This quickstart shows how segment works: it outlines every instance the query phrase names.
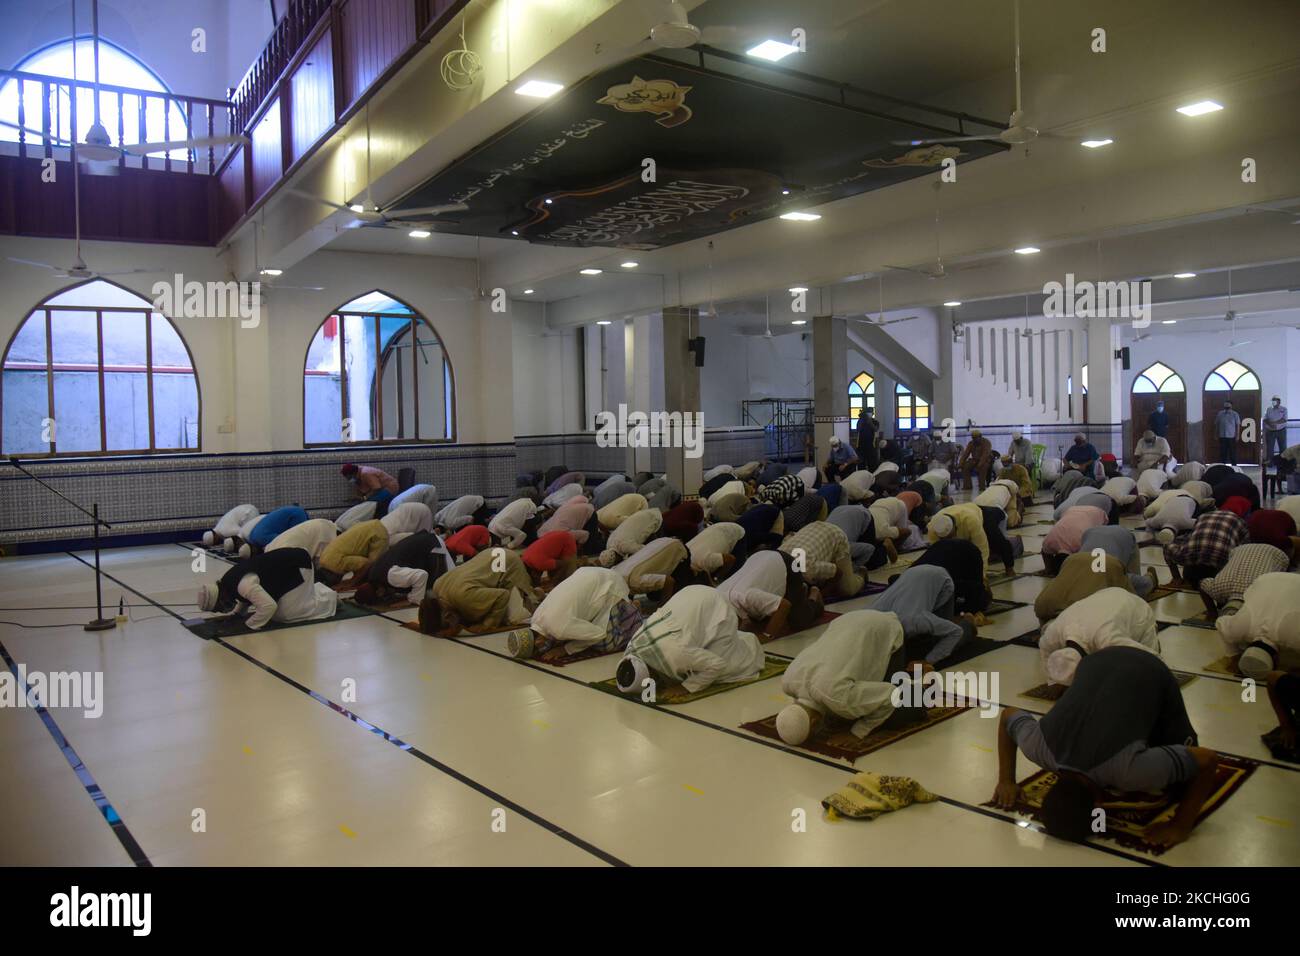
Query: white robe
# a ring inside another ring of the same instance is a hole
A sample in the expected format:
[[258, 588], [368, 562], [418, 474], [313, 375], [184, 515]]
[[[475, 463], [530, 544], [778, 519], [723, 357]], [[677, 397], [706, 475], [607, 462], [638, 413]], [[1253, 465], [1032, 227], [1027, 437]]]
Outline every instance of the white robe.
[[[611, 569], [622, 577], [628, 582], [638, 566], [651, 559], [661, 551], [672, 546], [677, 539], [670, 537], [661, 537], [650, 541], [639, 548]], [[643, 583], [648, 587], [657, 588], [662, 587], [665, 582], [665, 575], [648, 575]]]
[[786, 565], [779, 552], [767, 550], [753, 553], [737, 571], [716, 587], [717, 593], [724, 595], [740, 615], [754, 622], [762, 622], [775, 613], [784, 597], [787, 579]]
[[474, 513], [482, 507], [485, 501], [481, 496], [473, 495], [465, 495], [454, 500], [440, 510], [436, 515], [434, 521], [436, 525], [451, 531], [455, 531], [467, 526], [472, 522]]
[[735, 470], [729, 464], [723, 464], [714, 467], [704, 472], [702, 476], [702, 483], [705, 483], [722, 474], [734, 474]]
[[340, 532], [345, 531], [356, 524], [373, 519], [377, 506], [375, 501], [364, 501], [346, 510], [334, 523]]
[[614, 552], [618, 557], [625, 558], [639, 551], [648, 539], [660, 529], [663, 519], [663, 512], [653, 508], [648, 508], [634, 513], [624, 520], [609, 536], [606, 542], [606, 549]]
[[243, 622], [251, 629], [258, 630], [270, 622], [291, 623], [299, 621], [323, 619], [333, 617], [337, 609], [338, 593], [322, 584], [315, 583], [312, 571], [302, 568], [303, 583], [283, 595], [277, 603], [261, 586], [259, 576], [251, 573], [243, 576], [235, 588], [241, 599], [255, 610]]
[[849, 504], [863, 501], [872, 497], [871, 488], [874, 482], [874, 476], [870, 471], [860, 470], [840, 479], [840, 483]]
[[395, 496], [389, 503], [389, 510], [391, 511], [403, 504], [410, 502], [419, 502], [424, 504], [429, 508], [431, 513], [436, 513], [439, 509], [439, 502], [436, 487], [430, 484], [416, 484]]
[[1106, 480], [1100, 490], [1122, 507], [1130, 506], [1136, 499], [1136, 491], [1137, 483], [1131, 478], [1119, 476]]
[[1137, 480], [1137, 492], [1147, 499], [1156, 498], [1169, 483], [1171, 477], [1161, 469], [1150, 468], [1141, 472]]
[[905, 538], [911, 531], [906, 506], [897, 497], [885, 497], [872, 502], [868, 509], [873, 519], [876, 540]]
[[562, 486], [543, 500], [543, 505], [547, 508], [556, 509], [570, 499], [583, 494], [583, 485], [572, 482]]
[[243, 524], [258, 516], [259, 512], [257, 507], [252, 504], [241, 504], [225, 513], [212, 527], [217, 544], [225, 538], [235, 536]]
[[694, 584], [679, 591], [642, 625], [629, 643], [626, 653], [641, 657], [650, 667], [681, 683], [688, 692], [695, 693], [717, 683], [730, 683], [757, 678], [765, 662], [765, 655], [755, 635], [739, 630], [738, 617], [730, 603], [713, 588]]
[[410, 534], [423, 531], [431, 531], [433, 527], [433, 516], [428, 506], [420, 502], [407, 502], [394, 509], [390, 507], [388, 513], [380, 520], [389, 533], [391, 543], [394, 534]]
[[1145, 520], [1148, 529], [1154, 531], [1168, 528], [1176, 533], [1192, 530], [1196, 521], [1195, 513], [1197, 505], [1196, 499], [1186, 495], [1178, 495], [1169, 499], [1150, 517]]
[[951, 480], [949, 472], [945, 469], [933, 469], [923, 474], [920, 480], [924, 480], [932, 486], [935, 492], [936, 498], [942, 498], [947, 491]]
[[1283, 497], [1275, 503], [1275, 508], [1283, 511], [1290, 515], [1296, 523], [1298, 528], [1300, 528], [1300, 495], [1289, 495]]
[[626, 579], [615, 570], [593, 567], [581, 567], [554, 587], [533, 613], [530, 626], [535, 631], [557, 641], [563, 641], [566, 653], [574, 655], [608, 637], [610, 613], [619, 601], [627, 599], [629, 595]]
[[721, 522], [709, 526], [689, 540], [686, 545], [691, 557], [691, 567], [698, 571], [715, 571], [721, 567], [724, 556], [731, 553], [736, 544], [745, 536], [744, 528], [735, 522]]
[[975, 504], [986, 507], [995, 507], [1005, 510], [1012, 498], [1012, 493], [1006, 486], [999, 483], [993, 483], [974, 499]]
[[[498, 537], [506, 548], [517, 549], [523, 545], [528, 536], [522, 527], [538, 513], [538, 506], [531, 499], [522, 498], [512, 500], [499, 511], [491, 520], [488, 525], [489, 532]], [[567, 487], [580, 487], [575, 484]]]
[[338, 531], [335, 523], [327, 519], [310, 519], [284, 531], [269, 543], [267, 551], [289, 548], [300, 548], [309, 552], [314, 564], [318, 563], [321, 554], [327, 545], [337, 537]]
[[1103, 589], [1069, 606], [1045, 627], [1039, 641], [1040, 658], [1045, 671], [1056, 683], [1071, 684], [1077, 662], [1063, 662], [1058, 666], [1049, 667], [1049, 659], [1053, 654], [1066, 648], [1067, 641], [1073, 641], [1089, 654], [1110, 646], [1138, 646], [1158, 655], [1160, 651], [1155, 612], [1147, 601], [1122, 588], [1113, 587]]
[[782, 677], [782, 691], [801, 705], [822, 713], [830, 712], [842, 718], [855, 721], [851, 728], [853, 735], [863, 738], [890, 717], [894, 710], [892, 699], [894, 688], [886, 671], [891, 657], [903, 645], [904, 633], [898, 617], [892, 613], [863, 610], [846, 613], [834, 620], [817, 640], [798, 654]]
[[1220, 616], [1216, 621], [1216, 627], [1229, 653], [1238, 654], [1252, 642], [1259, 641], [1271, 646], [1279, 653], [1278, 670], [1300, 671], [1300, 575], [1292, 572], [1271, 572], [1259, 576], [1245, 591], [1242, 608], [1232, 615]]

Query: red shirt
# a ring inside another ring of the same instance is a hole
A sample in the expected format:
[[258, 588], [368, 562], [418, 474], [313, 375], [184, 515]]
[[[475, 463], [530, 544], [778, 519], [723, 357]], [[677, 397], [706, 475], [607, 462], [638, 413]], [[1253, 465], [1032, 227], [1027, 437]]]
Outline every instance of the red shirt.
[[482, 525], [468, 525], [445, 539], [445, 544], [448, 550], [453, 554], [469, 558], [473, 557], [490, 543], [490, 535], [488, 529]]
[[536, 571], [553, 571], [559, 561], [577, 556], [577, 542], [570, 532], [558, 529], [541, 536], [523, 551], [522, 560], [526, 566]]
[[1296, 534], [1296, 526], [1292, 517], [1285, 511], [1273, 509], [1262, 509], [1252, 513], [1247, 519], [1247, 526], [1251, 542], [1270, 544], [1290, 554], [1290, 537]]

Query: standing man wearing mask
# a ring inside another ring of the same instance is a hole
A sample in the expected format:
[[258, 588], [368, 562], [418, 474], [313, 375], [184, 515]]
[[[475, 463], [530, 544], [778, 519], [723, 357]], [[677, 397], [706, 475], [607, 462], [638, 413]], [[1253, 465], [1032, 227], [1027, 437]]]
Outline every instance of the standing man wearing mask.
[[1270, 459], [1275, 455], [1280, 454], [1286, 445], [1286, 429], [1288, 413], [1286, 406], [1282, 405], [1280, 397], [1275, 394], [1272, 398], [1272, 404], [1265, 412], [1263, 419], [1263, 425], [1266, 459]]
[[1240, 416], [1233, 408], [1231, 401], [1224, 401], [1223, 408], [1215, 415], [1215, 432], [1219, 445], [1219, 460], [1235, 466], [1237, 462], [1236, 457], [1236, 440], [1241, 420]]
[[1148, 429], [1154, 432], [1155, 436], [1162, 438], [1168, 438], [1167, 433], [1169, 422], [1169, 418], [1165, 410], [1164, 402], [1160, 399], [1157, 403], [1154, 411], [1148, 416]]

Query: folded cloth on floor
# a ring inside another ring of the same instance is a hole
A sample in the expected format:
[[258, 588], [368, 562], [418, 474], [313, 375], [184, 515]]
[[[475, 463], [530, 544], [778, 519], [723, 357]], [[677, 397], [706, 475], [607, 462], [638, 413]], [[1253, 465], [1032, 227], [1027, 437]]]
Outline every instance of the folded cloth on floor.
[[913, 778], [903, 776], [883, 775], [871, 772], [860, 772], [841, 788], [822, 800], [822, 805], [832, 817], [836, 815], [856, 819], [873, 820], [885, 813], [900, 810], [914, 803], [927, 803], [939, 800], [938, 796], [930, 792]]

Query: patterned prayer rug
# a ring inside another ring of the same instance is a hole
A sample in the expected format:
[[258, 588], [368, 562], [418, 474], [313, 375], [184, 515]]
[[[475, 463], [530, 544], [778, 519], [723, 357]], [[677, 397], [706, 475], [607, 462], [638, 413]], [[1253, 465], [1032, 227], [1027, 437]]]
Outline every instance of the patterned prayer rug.
[[[732, 683], [717, 683], [692, 694], [679, 684], [673, 684], [656, 690], [655, 700], [642, 702], [652, 704], [679, 705], [708, 697], [771, 678], [783, 674], [792, 661], [788, 658], [767, 654], [763, 668], [755, 678]], [[616, 677], [600, 681], [590, 682], [589, 686], [622, 698], [641, 701], [640, 693], [625, 695], [618, 690]]]
[[[927, 719], [912, 726], [893, 729], [877, 728], [865, 738], [859, 738], [847, 730], [829, 734], [815, 733], [799, 747], [835, 759], [843, 759], [851, 762], [899, 740], [927, 729], [971, 709], [971, 705], [932, 707], [927, 713]], [[741, 728], [761, 736], [781, 742], [776, 727], [777, 714], [765, 718], [742, 724]]]
[[362, 607], [351, 602], [342, 601], [337, 604], [336, 614], [331, 618], [299, 621], [288, 623], [272, 621], [260, 629], [255, 630], [246, 626], [244, 616], [223, 618], [193, 618], [182, 621], [183, 625], [197, 636], [209, 640], [264, 632], [369, 616], [376, 612], [371, 609]]
[[[1147, 843], [1143, 837], [1151, 828], [1171, 820], [1178, 808], [1178, 796], [1169, 794], [1112, 794], [1113, 799], [1100, 804], [1106, 811], [1106, 830], [1094, 838], [1115, 842], [1126, 848], [1138, 850], [1157, 856], [1162, 855], [1168, 848]], [[1214, 789], [1202, 808], [1197, 820], [1198, 824], [1227, 801], [1253, 773], [1259, 763], [1245, 758], [1220, 753]], [[1020, 783], [1021, 795], [1012, 811], [1042, 823], [1042, 800], [1057, 781], [1056, 773], [1040, 770]], [[983, 806], [994, 806], [991, 802]]]

